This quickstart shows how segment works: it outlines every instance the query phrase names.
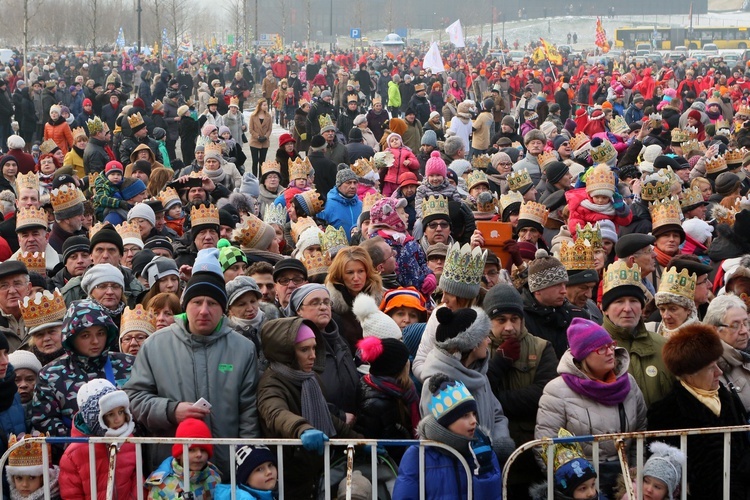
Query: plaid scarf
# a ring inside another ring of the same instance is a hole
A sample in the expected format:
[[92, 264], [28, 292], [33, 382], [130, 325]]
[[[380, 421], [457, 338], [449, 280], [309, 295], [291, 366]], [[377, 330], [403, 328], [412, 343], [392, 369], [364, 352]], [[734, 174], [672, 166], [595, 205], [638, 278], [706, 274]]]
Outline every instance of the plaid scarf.
[[415, 437], [418, 437], [416, 430], [420, 420], [419, 403], [419, 397], [413, 385], [406, 389], [402, 387], [395, 378], [378, 376], [367, 374], [364, 378], [365, 383], [372, 388], [397, 399], [403, 400], [406, 403], [411, 422], [411, 430]]

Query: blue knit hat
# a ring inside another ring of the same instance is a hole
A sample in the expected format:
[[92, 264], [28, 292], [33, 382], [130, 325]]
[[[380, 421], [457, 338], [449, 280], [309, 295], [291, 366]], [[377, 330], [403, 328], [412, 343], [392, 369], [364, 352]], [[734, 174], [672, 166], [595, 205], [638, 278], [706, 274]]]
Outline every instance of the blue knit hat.
[[129, 200], [134, 197], [143, 192], [146, 191], [147, 187], [142, 180], [138, 179], [134, 179], [134, 182], [130, 183], [126, 186], [124, 181], [120, 193], [123, 200]]
[[429, 381], [429, 388], [432, 396], [428, 404], [428, 409], [439, 424], [446, 428], [467, 413], [472, 412], [477, 412], [477, 405], [473, 396], [465, 385], [460, 381], [453, 380], [442, 374], [438, 374], [431, 377]]

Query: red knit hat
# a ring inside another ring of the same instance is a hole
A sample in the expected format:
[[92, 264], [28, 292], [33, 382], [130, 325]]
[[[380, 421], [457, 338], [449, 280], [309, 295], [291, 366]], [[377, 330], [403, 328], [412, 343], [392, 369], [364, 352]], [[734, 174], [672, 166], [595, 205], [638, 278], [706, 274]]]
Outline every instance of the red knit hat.
[[[212, 435], [210, 430], [205, 422], [201, 420], [193, 418], [188, 418], [179, 424], [174, 437], [179, 438], [211, 439]], [[209, 460], [213, 455], [213, 445], [209, 444], [191, 444], [189, 448], [198, 447], [208, 452]], [[183, 454], [183, 444], [175, 444], [172, 448], [172, 454], [173, 458], [180, 458]]]

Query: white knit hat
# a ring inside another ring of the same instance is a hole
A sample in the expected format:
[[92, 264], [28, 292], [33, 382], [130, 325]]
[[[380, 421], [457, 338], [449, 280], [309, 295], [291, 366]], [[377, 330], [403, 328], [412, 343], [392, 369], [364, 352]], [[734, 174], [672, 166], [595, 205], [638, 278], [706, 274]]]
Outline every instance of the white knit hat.
[[374, 298], [361, 292], [354, 301], [352, 309], [355, 315], [361, 324], [363, 331], [363, 337], [367, 337], [374, 336], [382, 339], [385, 338], [402, 339], [402, 333], [400, 328], [392, 318], [379, 310], [378, 306]]
[[686, 234], [699, 243], [704, 244], [714, 231], [714, 227], [709, 224], [705, 221], [697, 218], [686, 219], [682, 224], [682, 226]]
[[28, 369], [32, 371], [37, 375], [43, 367], [35, 355], [29, 351], [21, 350], [17, 350], [9, 355], [9, 361], [15, 370], [22, 369]]

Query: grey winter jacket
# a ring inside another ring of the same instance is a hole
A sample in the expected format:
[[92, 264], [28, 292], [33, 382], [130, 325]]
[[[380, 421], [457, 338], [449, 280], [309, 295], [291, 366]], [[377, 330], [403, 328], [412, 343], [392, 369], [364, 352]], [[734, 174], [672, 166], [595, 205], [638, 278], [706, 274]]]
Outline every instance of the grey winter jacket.
[[[130, 379], [124, 388], [131, 402], [131, 410], [135, 419], [157, 436], [174, 436], [177, 425], [174, 413], [179, 402], [194, 402], [203, 397], [213, 405], [207, 422], [214, 438], [260, 438], [260, 429], [256, 404], [256, 388], [259, 380], [257, 356], [253, 342], [235, 331], [225, 316], [214, 332], [207, 336], [193, 335], [187, 329], [187, 320], [184, 314], [176, 316], [174, 324], [151, 335], [143, 345], [132, 370]], [[228, 448], [217, 446], [212, 461], [228, 478], [229, 466]], [[161, 446], [155, 451], [155, 459], [162, 460], [170, 455], [170, 448]]]

